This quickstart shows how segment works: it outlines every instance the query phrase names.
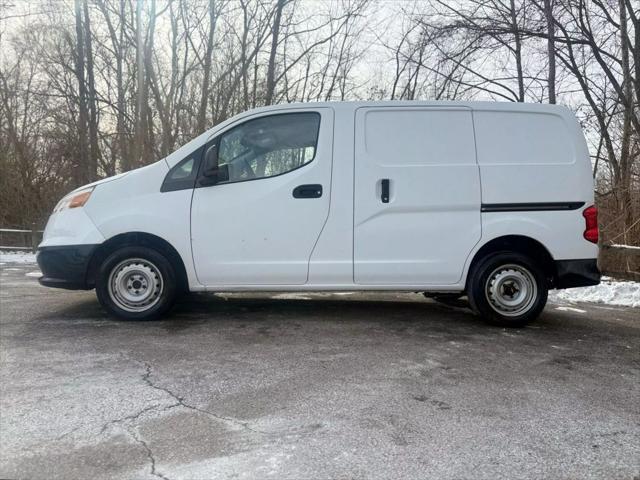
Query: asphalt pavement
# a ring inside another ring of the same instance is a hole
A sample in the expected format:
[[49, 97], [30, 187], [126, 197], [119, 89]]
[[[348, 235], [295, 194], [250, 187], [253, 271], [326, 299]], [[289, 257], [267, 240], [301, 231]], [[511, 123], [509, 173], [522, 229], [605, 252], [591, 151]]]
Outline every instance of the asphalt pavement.
[[640, 310], [587, 304], [549, 304], [538, 322], [524, 329], [489, 327], [463, 307], [446, 307], [416, 294], [193, 294], [182, 299], [168, 319], [137, 324], [111, 319], [101, 309], [93, 293], [47, 289], [38, 285], [36, 266], [4, 264], [0, 269], [0, 478], [53, 479], [432, 479], [640, 479]]

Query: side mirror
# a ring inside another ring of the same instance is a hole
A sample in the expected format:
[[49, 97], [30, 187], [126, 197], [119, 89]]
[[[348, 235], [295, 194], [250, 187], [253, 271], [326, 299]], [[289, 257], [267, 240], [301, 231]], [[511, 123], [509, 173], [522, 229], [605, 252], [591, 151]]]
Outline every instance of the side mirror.
[[222, 165], [209, 167], [204, 170], [202, 174], [204, 178], [200, 182], [201, 185], [213, 185], [218, 183], [225, 182], [229, 180], [229, 167], [227, 163]]
[[202, 173], [203, 178], [199, 181], [200, 185], [207, 186], [219, 183], [229, 181], [229, 168], [228, 164], [218, 165], [217, 146], [214, 144], [208, 148], [205, 154], [204, 165], [204, 169]]

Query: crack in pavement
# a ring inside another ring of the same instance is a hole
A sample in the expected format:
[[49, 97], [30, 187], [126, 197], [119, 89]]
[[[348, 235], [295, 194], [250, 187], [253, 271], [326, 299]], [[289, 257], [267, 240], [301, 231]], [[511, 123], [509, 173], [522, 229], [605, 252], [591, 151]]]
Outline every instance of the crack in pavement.
[[80, 428], [78, 425], [70, 430], [62, 434], [55, 438], [56, 443], [57, 442], [62, 440], [66, 437], [73, 434], [74, 433], [80, 429]]
[[246, 430], [261, 435], [281, 435], [283, 432], [268, 432], [255, 429], [250, 426], [249, 423], [230, 417], [220, 415], [186, 402], [184, 398], [170, 389], [166, 387], [156, 384], [152, 379], [153, 371], [151, 365], [147, 362], [141, 362], [145, 368], [145, 372], [142, 377], [143, 382], [149, 387], [162, 392], [172, 398], [175, 402], [161, 408], [160, 404], [149, 405], [132, 414], [105, 423], [100, 430], [100, 434], [104, 434], [111, 426], [121, 426], [133, 439], [137, 443], [142, 446], [145, 451], [149, 461], [152, 475], [163, 480], [170, 480], [168, 477], [158, 471], [157, 462], [152, 450], [139, 431], [135, 421], [147, 413], [161, 409], [160, 411], [166, 411], [175, 408], [180, 407], [200, 413], [204, 414], [217, 420]]
[[[149, 460], [152, 475], [163, 480], [169, 480], [169, 478], [158, 471], [155, 457], [152, 450], [138, 430], [135, 422], [146, 413], [157, 410], [161, 407], [160, 403], [147, 406], [132, 414], [112, 420], [104, 424], [98, 434], [103, 435], [111, 426], [121, 426], [137, 443], [143, 447]], [[183, 397], [175, 393], [168, 388], [156, 384], [151, 380], [152, 372], [152, 366], [147, 362], [139, 362], [144, 365], [145, 369], [142, 379], [147, 386], [154, 389], [162, 392], [170, 396], [175, 402], [162, 408], [161, 411], [169, 410], [177, 407], [181, 407], [201, 413], [205, 414], [217, 420], [241, 427], [249, 431], [260, 434], [271, 434], [268, 432], [261, 432], [250, 427], [247, 422], [243, 422], [239, 420], [219, 415], [186, 402]]]
[[[148, 386], [171, 396], [177, 402], [163, 408], [164, 411], [181, 406], [188, 409], [208, 415], [218, 420], [240, 426], [254, 433], [264, 433], [251, 428], [247, 423], [231, 418], [218, 415], [185, 402], [184, 398], [165, 387], [157, 385], [151, 380], [152, 368], [148, 362], [142, 362], [145, 367], [145, 372], [141, 378]], [[138, 431], [133, 428], [125, 427], [126, 430], [134, 440], [144, 448], [150, 463], [151, 471], [152, 475], [163, 480], [170, 480], [169, 478], [158, 471], [155, 458], [151, 448]], [[157, 409], [160, 405], [155, 405], [146, 407], [135, 414], [111, 421], [104, 425], [101, 431], [102, 434], [109, 426], [135, 420], [147, 412]]]
[[158, 471], [156, 464], [156, 460], [151, 449], [147, 443], [141, 435], [133, 429], [127, 428], [126, 430], [135, 441], [143, 447], [146, 452], [148, 458], [150, 463], [151, 471], [152, 475], [159, 478], [163, 480], [170, 480], [169, 478]]
[[175, 393], [171, 390], [165, 387], [157, 385], [151, 380], [152, 368], [148, 362], [142, 362], [145, 367], [145, 373], [142, 378], [145, 383], [150, 387], [163, 392], [171, 396], [177, 403], [169, 408], [173, 408], [179, 406], [198, 412], [202, 413], [218, 420], [235, 426], [239, 426], [253, 433], [264, 435], [274, 435], [279, 433], [268, 432], [257, 430], [251, 427], [248, 422], [246, 422], [230, 417], [219, 415], [191, 404], [187, 403], [183, 397]]
[[[156, 404], [146, 407], [133, 414], [120, 418], [112, 420], [103, 425], [98, 435], [104, 434], [107, 429], [112, 426], [124, 423], [128, 421], [134, 421], [146, 413], [154, 410], [160, 407], [162, 405]], [[162, 409], [163, 411], [174, 407], [180, 405], [177, 403], [167, 406]]]

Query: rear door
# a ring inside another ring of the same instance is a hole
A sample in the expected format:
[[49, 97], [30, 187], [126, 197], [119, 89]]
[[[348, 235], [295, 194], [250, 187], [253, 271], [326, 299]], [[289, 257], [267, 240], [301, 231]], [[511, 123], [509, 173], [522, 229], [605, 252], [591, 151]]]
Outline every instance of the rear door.
[[206, 152], [217, 149], [218, 164], [227, 166], [229, 181], [195, 188], [192, 201], [191, 220], [192, 252], [198, 279], [202, 284], [217, 288], [238, 285], [299, 285], [307, 282], [309, 259], [329, 212], [331, 180], [333, 126], [333, 111], [327, 107], [308, 110], [293, 110], [256, 116], [234, 125], [211, 142]]
[[354, 282], [365, 285], [388, 284], [424, 285], [428, 284], [449, 285], [460, 281], [467, 256], [481, 237], [480, 205], [481, 201], [479, 170], [476, 162], [472, 115], [471, 110], [463, 107], [372, 107], [357, 109], [355, 121], [354, 252]]

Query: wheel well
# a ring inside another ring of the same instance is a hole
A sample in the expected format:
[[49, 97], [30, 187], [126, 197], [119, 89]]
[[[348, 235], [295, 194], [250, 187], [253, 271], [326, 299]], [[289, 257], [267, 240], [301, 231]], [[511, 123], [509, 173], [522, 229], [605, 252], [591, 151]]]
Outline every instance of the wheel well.
[[188, 280], [185, 267], [182, 258], [175, 248], [167, 241], [155, 235], [142, 232], [131, 232], [117, 235], [107, 240], [98, 247], [92, 256], [88, 266], [86, 282], [88, 286], [95, 287], [97, 273], [103, 260], [107, 258], [110, 254], [119, 248], [127, 246], [142, 246], [151, 248], [163, 254], [169, 260], [176, 270], [179, 289], [188, 292]]
[[[529, 237], [517, 235], [510, 235], [493, 239], [482, 246], [474, 256], [469, 269], [470, 273], [476, 264], [488, 255], [501, 251], [507, 251], [519, 253], [525, 255], [530, 258], [544, 271], [548, 278], [550, 287], [553, 287], [557, 278], [557, 273], [555, 263], [549, 251], [539, 242]], [[467, 283], [469, 278], [468, 274]]]

